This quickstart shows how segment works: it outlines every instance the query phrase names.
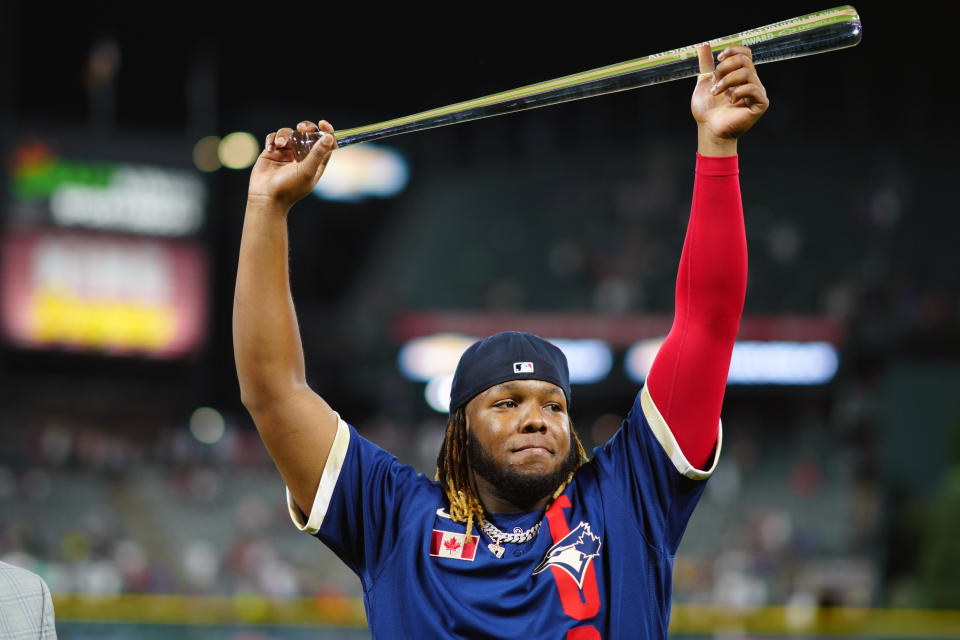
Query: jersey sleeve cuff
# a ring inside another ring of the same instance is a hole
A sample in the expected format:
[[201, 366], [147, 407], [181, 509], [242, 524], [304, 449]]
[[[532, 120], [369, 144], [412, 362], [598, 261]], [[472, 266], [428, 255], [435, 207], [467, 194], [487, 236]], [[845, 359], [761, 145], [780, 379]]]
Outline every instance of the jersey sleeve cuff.
[[641, 406], [647, 422], [657, 440], [679, 473], [692, 480], [705, 480], [713, 473], [720, 455], [722, 440], [722, 421], [718, 426], [717, 440], [712, 461], [708, 469], [704, 470], [697, 469], [687, 460], [675, 438], [655, 404], [648, 390], [649, 385], [645, 385], [641, 392]]
[[350, 430], [345, 421], [337, 414], [338, 423], [337, 430], [332, 447], [329, 453], [309, 515], [305, 516], [294, 500], [288, 488], [286, 490], [287, 503], [290, 516], [297, 528], [312, 535], [316, 534], [319, 530], [326, 514], [338, 479], [345, 460], [350, 438]]
[[704, 156], [697, 152], [696, 159], [696, 174], [702, 176], [716, 176], [714, 177], [737, 175], [739, 174], [738, 161], [738, 156]]

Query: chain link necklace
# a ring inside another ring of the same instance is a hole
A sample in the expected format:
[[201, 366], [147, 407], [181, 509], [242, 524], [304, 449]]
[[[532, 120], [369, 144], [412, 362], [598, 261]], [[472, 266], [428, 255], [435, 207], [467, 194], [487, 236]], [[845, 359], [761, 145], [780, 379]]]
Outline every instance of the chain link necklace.
[[537, 536], [543, 520], [538, 521], [535, 525], [525, 531], [521, 531], [512, 533], [504, 533], [487, 520], [482, 520], [482, 530], [494, 541], [488, 545], [488, 549], [498, 558], [502, 558], [506, 549], [501, 545], [504, 543], [520, 544], [531, 541]]

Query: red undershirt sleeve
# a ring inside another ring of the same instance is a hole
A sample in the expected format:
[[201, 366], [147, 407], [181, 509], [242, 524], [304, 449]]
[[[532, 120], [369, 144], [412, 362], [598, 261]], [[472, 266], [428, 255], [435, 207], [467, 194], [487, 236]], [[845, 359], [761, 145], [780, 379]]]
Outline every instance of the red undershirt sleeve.
[[691, 212], [678, 271], [674, 323], [652, 366], [647, 381], [648, 391], [689, 463], [700, 470], [707, 465], [717, 440], [720, 414], [732, 352], [741, 317], [746, 289], [747, 255], [737, 157], [707, 157], [698, 154]]

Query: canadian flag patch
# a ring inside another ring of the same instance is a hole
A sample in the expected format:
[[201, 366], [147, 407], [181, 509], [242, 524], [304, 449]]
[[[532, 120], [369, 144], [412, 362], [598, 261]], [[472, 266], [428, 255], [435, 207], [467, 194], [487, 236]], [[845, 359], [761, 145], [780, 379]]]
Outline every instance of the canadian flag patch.
[[514, 362], [513, 367], [514, 373], [534, 373], [534, 364], [531, 362]]
[[469, 540], [465, 542], [465, 534], [438, 530], [434, 529], [432, 533], [430, 556], [437, 557], [450, 558], [471, 561], [475, 559], [476, 552], [479, 536], [472, 535]]

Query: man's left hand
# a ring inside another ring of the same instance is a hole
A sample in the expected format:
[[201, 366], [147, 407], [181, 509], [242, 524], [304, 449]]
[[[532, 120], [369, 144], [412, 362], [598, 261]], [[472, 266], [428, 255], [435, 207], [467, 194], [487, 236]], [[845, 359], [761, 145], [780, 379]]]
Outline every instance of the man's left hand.
[[718, 56], [718, 63], [715, 70], [710, 45], [706, 44], [699, 47], [700, 74], [691, 102], [691, 111], [699, 127], [701, 152], [707, 155], [722, 155], [736, 152], [736, 139], [752, 127], [769, 106], [769, 99], [753, 65], [751, 50], [747, 46], [737, 45], [726, 47]]

